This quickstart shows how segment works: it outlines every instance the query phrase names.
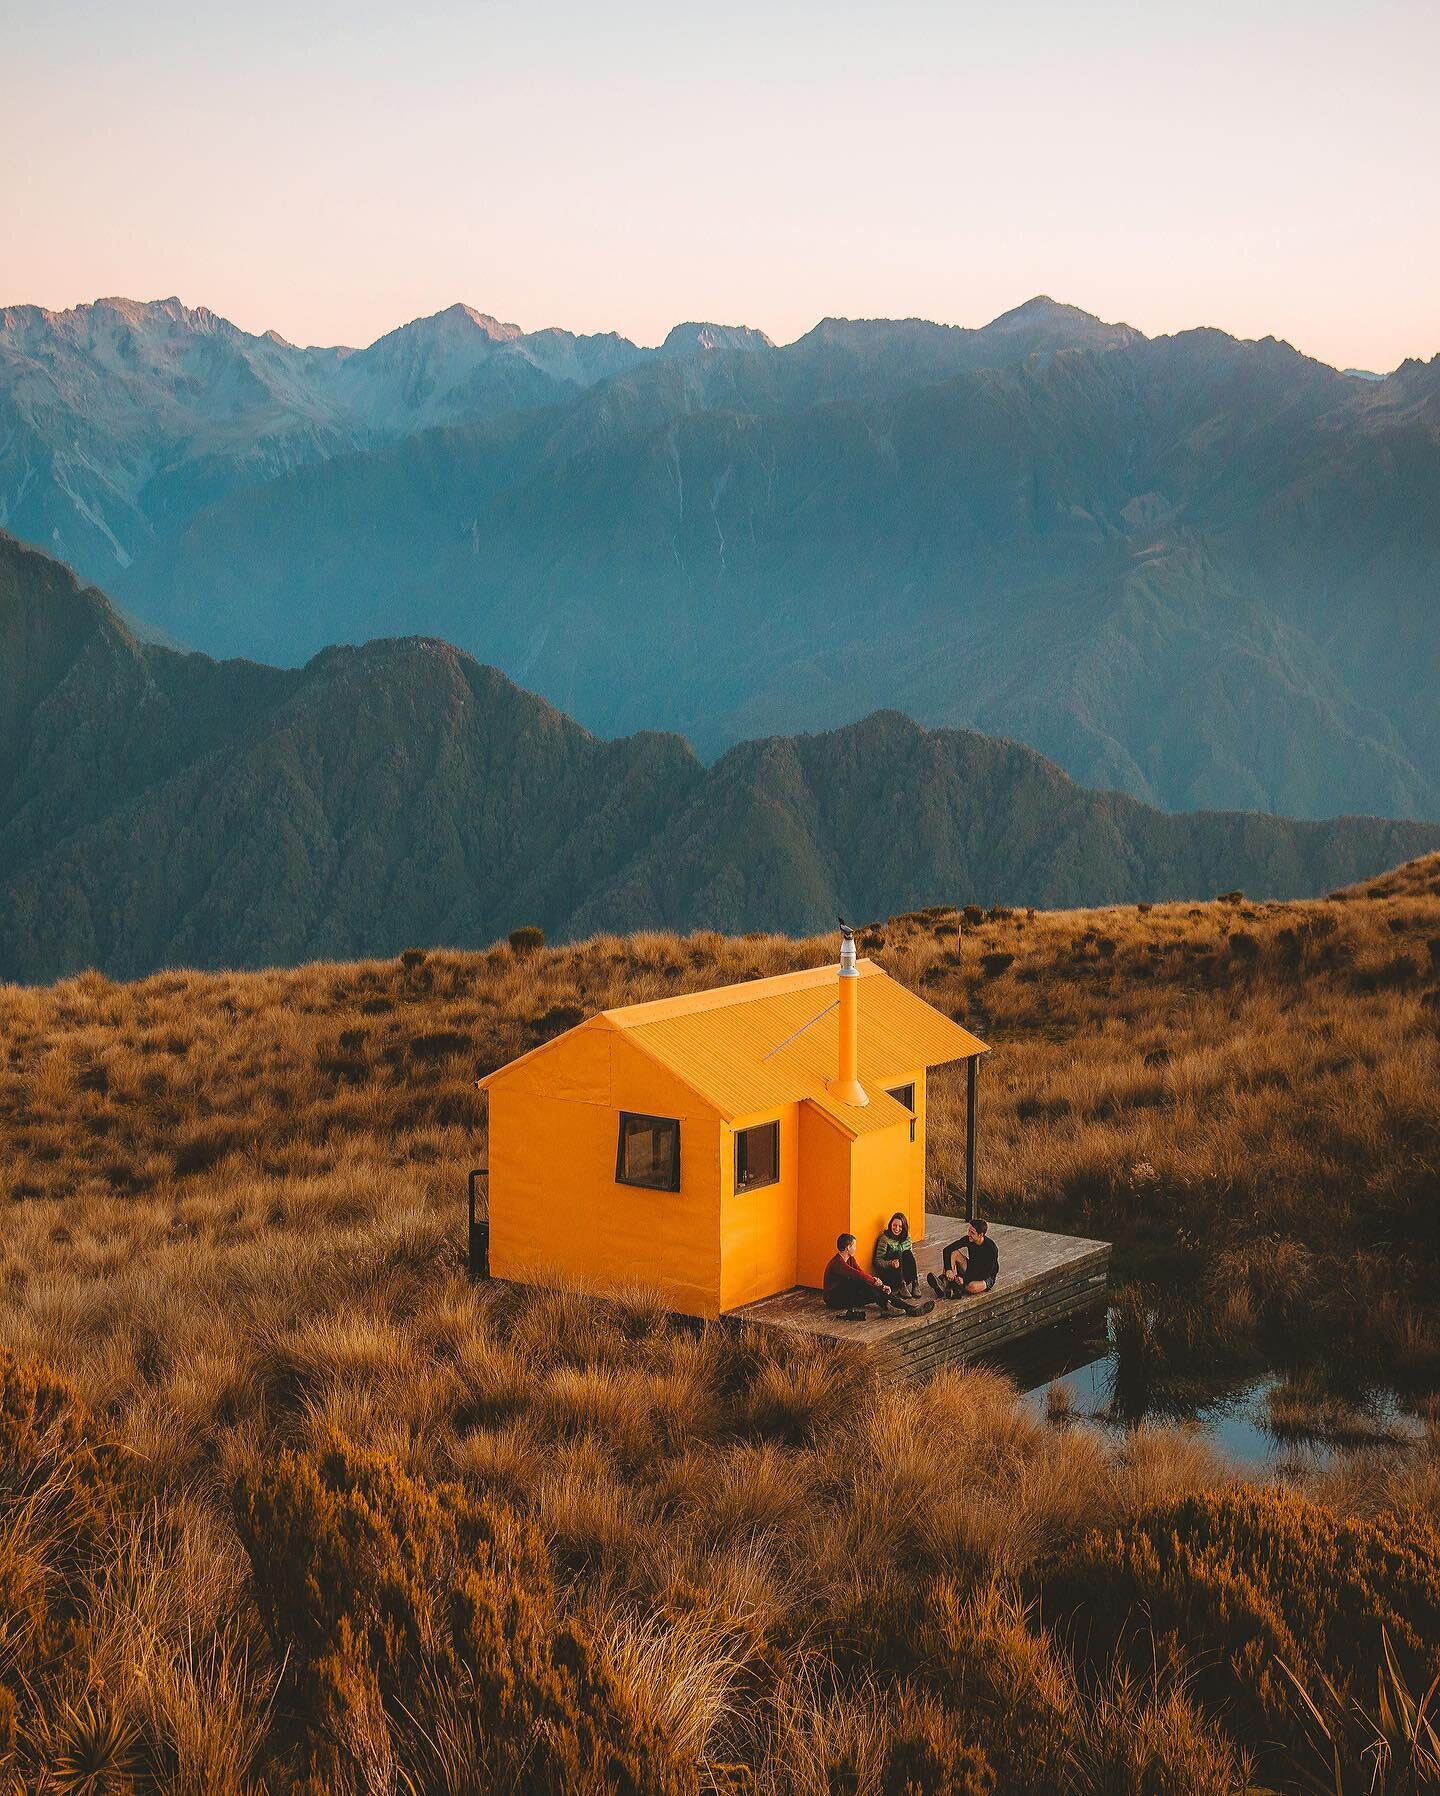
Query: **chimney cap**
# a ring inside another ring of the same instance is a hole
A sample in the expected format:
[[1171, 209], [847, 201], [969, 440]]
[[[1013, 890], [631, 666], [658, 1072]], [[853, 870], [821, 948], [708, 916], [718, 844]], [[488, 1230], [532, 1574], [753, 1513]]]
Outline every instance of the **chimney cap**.
[[856, 947], [854, 931], [843, 919], [839, 919], [842, 933], [842, 940], [839, 965], [841, 973], [853, 975], [857, 972], [856, 957]]

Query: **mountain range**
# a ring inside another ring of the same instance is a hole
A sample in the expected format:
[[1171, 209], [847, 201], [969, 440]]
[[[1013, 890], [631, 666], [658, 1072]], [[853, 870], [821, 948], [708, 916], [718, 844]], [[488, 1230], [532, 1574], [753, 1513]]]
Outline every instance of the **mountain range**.
[[603, 741], [496, 670], [439, 641], [415, 638], [327, 649], [297, 670], [184, 653], [138, 639], [102, 594], [50, 558], [0, 533], [0, 979], [49, 980], [91, 965], [123, 977], [167, 965], [250, 966], [397, 952], [408, 945], [481, 945], [531, 921], [557, 937], [650, 927], [810, 931], [844, 915], [881, 916], [939, 901], [1058, 905], [1205, 895], [1238, 885], [1254, 897], [1315, 893], [1440, 847], [1440, 825], [1354, 817], [1307, 823], [1249, 814], [1167, 815], [1123, 794], [1086, 791], [1031, 748], [965, 731], [926, 729], [891, 711], [831, 732], [744, 742], [707, 767], [678, 735], [652, 732]]
[[222, 655], [300, 666], [326, 646], [400, 634], [439, 635], [532, 688], [604, 736], [657, 727], [683, 732], [706, 758], [755, 736], [834, 727], [881, 709], [1030, 742], [1080, 780], [1169, 807], [1440, 816], [1440, 358], [1369, 380], [1338, 372], [1272, 339], [1246, 343], [1209, 329], [1156, 339], [1040, 298], [976, 331], [921, 322], [828, 320], [784, 347], [747, 328], [689, 322], [651, 350], [617, 337], [524, 331], [464, 306], [406, 325], [363, 350], [300, 349], [171, 302], [0, 312], [0, 522], [104, 582], [141, 632]]

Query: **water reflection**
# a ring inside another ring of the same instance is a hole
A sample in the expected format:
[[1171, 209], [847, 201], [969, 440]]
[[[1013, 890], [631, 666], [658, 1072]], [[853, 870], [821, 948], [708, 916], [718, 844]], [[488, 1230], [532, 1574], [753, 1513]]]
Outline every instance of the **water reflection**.
[[1150, 1420], [1192, 1425], [1235, 1463], [1251, 1469], [1326, 1463], [1339, 1452], [1363, 1444], [1404, 1444], [1421, 1436], [1423, 1427], [1390, 1390], [1340, 1383], [1331, 1369], [1281, 1370], [1252, 1362], [1219, 1367], [1198, 1354], [1195, 1364], [1178, 1368], [1163, 1361], [1134, 1330], [1132, 1316], [1105, 1309], [1051, 1328], [984, 1359], [1017, 1381], [1026, 1406], [1036, 1414], [1120, 1429]]

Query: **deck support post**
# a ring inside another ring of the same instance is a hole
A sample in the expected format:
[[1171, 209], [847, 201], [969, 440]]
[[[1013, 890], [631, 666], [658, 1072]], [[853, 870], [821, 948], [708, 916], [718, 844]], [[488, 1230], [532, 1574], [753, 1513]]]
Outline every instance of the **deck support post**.
[[965, 1199], [965, 1214], [967, 1223], [975, 1219], [976, 1180], [976, 1117], [977, 1111], [978, 1055], [972, 1055], [967, 1062], [966, 1155]]
[[[488, 1168], [478, 1168], [471, 1171], [468, 1181], [468, 1219], [467, 1258], [469, 1278], [473, 1281], [488, 1279], [489, 1273]], [[482, 1179], [486, 1181], [485, 1216], [477, 1215], [477, 1186]]]

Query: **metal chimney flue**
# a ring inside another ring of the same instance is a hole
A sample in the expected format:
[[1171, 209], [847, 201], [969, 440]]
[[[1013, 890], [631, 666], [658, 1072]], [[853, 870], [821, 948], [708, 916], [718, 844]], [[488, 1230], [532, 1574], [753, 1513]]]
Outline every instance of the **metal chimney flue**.
[[837, 1077], [828, 1084], [829, 1091], [839, 1101], [853, 1107], [868, 1106], [868, 1096], [859, 1080], [859, 980], [853, 929], [840, 919], [842, 938], [838, 979], [839, 995], [838, 1062]]

